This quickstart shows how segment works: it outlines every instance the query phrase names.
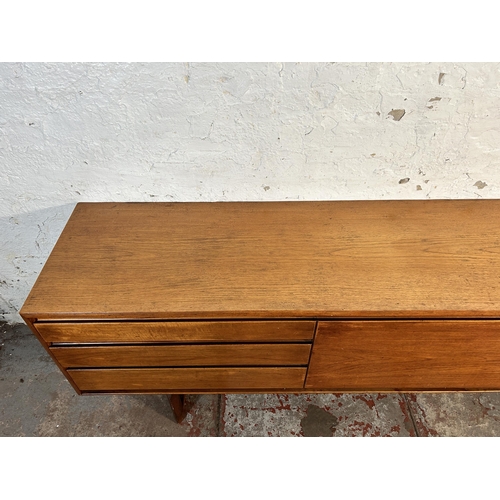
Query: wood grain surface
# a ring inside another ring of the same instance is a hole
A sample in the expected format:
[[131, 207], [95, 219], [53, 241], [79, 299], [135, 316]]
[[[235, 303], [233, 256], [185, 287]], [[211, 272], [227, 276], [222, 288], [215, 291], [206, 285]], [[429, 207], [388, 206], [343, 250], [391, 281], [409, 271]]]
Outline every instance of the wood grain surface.
[[138, 342], [253, 342], [307, 341], [313, 338], [315, 321], [243, 321], [201, 322], [127, 322], [35, 323], [35, 326], [46, 342], [61, 343], [69, 342], [73, 343]]
[[293, 368], [178, 368], [98, 369], [72, 369], [67, 372], [73, 379], [81, 391], [116, 391], [127, 390], [131, 391], [152, 390], [204, 390], [257, 389], [261, 388], [284, 389], [303, 388], [306, 368]]
[[262, 365], [279, 366], [308, 365], [311, 344], [230, 344], [210, 345], [136, 346], [60, 347], [50, 348], [52, 352], [63, 367], [136, 367], [143, 366], [156, 367], [165, 366], [257, 366]]
[[340, 392], [357, 391], [395, 391], [498, 390], [500, 386], [500, 321], [479, 320], [475, 321], [435, 321], [431, 320], [417, 321], [319, 321], [305, 388], [312, 391], [316, 389], [329, 389]]
[[21, 311], [24, 318], [43, 319], [139, 319], [296, 318], [319, 317], [500, 317], [500, 200], [461, 200], [188, 203], [78, 203], [73, 213]]

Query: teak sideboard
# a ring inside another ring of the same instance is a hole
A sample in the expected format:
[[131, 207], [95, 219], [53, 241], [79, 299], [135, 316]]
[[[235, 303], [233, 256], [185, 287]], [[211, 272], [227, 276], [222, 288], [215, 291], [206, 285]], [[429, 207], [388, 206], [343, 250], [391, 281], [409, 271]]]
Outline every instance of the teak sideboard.
[[[78, 393], [160, 393], [303, 392], [480, 391], [500, 390], [500, 200], [421, 200], [409, 201], [233, 202], [215, 203], [78, 203], [20, 312], [23, 318]], [[179, 417], [183, 409], [180, 395], [173, 404]]]

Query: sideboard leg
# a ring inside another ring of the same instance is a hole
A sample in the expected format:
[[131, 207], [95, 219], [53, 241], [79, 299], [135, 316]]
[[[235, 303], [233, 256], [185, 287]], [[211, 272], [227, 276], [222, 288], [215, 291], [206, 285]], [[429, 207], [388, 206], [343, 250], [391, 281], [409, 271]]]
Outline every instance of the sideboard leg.
[[169, 399], [171, 407], [178, 423], [182, 422], [186, 415], [187, 411], [185, 404], [185, 394], [174, 394], [170, 395]]

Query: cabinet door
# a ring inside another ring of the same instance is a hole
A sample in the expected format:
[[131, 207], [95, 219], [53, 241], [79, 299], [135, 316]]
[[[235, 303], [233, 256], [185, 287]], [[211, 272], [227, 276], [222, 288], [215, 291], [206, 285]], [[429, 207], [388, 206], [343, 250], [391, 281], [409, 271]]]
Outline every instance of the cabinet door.
[[319, 321], [305, 387], [310, 390], [330, 390], [334, 392], [361, 391], [401, 391], [500, 390], [500, 320], [380, 320], [340, 321]]

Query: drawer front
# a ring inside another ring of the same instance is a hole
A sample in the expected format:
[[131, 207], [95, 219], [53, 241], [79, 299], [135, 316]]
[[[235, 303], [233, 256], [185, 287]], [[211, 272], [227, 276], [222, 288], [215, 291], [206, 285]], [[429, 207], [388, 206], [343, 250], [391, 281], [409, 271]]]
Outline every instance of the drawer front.
[[305, 387], [307, 390], [358, 391], [429, 391], [452, 390], [500, 390], [500, 320], [432, 320], [410, 321], [403, 320], [381, 321], [319, 321]]
[[131, 322], [92, 322], [68, 323], [39, 322], [34, 325], [45, 341], [49, 343], [83, 343], [174, 342], [179, 343], [192, 342], [265, 342], [310, 341], [314, 336], [315, 321], [235, 321], [181, 322]]
[[196, 390], [204, 391], [209, 390], [243, 390], [262, 389], [281, 390], [302, 388], [305, 378], [306, 368], [160, 368], [116, 369], [69, 369], [68, 373], [82, 392], [106, 391], [104, 392], [122, 391], [139, 392], [143, 391]]
[[218, 344], [216, 345], [144, 345], [136, 346], [52, 347], [51, 351], [64, 368], [79, 367], [92, 367], [185, 366], [260, 366], [266, 365], [281, 366], [307, 365], [311, 348], [310, 344]]

